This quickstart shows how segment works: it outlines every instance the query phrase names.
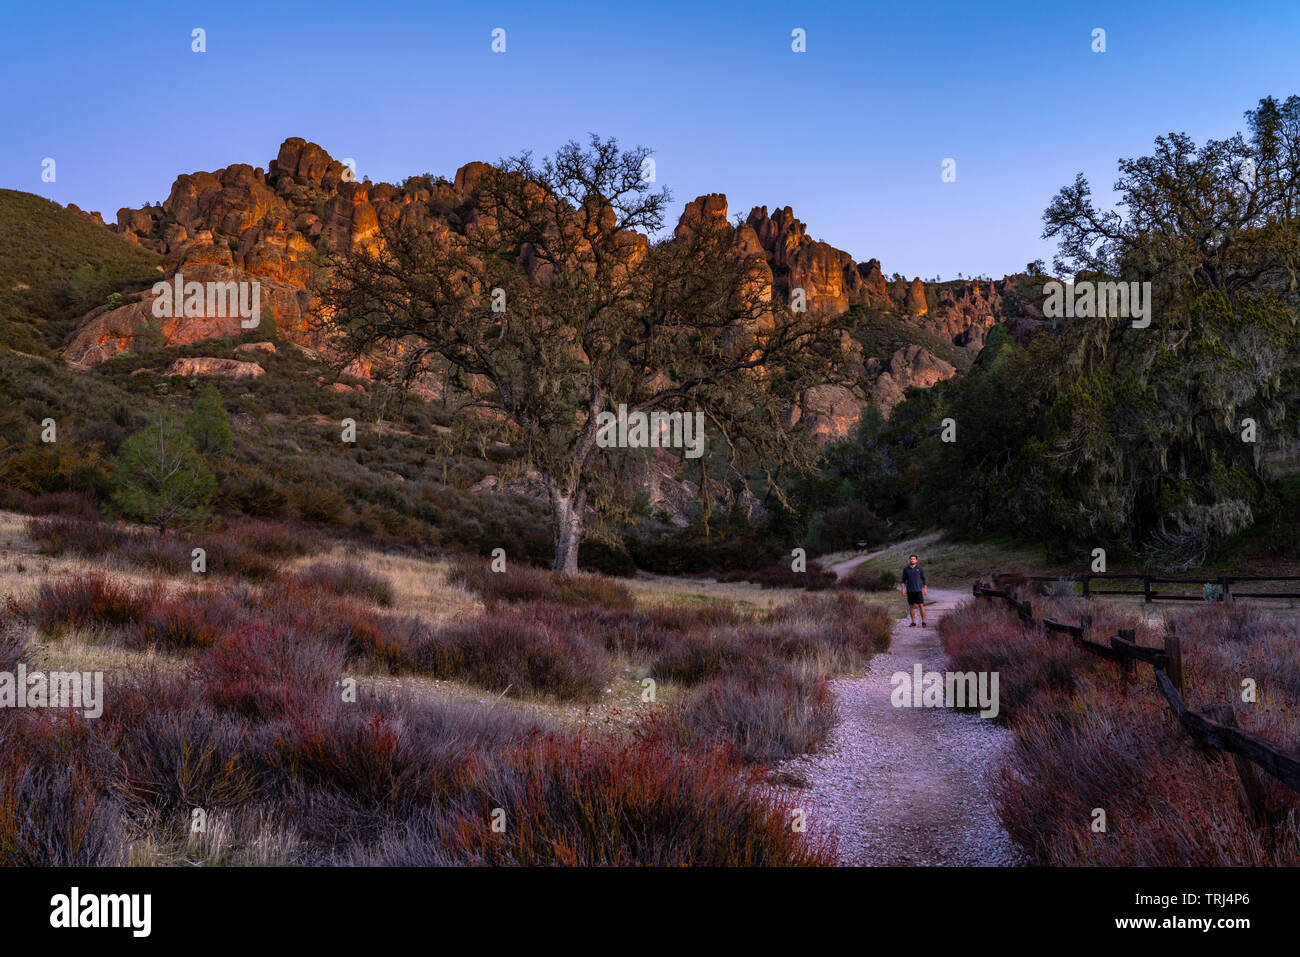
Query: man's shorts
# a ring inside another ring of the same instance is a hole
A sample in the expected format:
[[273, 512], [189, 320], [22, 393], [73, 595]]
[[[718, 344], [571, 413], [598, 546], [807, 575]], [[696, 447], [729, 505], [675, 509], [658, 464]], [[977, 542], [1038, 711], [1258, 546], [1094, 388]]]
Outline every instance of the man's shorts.
[[919, 591], [907, 591], [907, 603], [909, 606], [914, 605], [924, 605], [924, 599], [923, 592]]

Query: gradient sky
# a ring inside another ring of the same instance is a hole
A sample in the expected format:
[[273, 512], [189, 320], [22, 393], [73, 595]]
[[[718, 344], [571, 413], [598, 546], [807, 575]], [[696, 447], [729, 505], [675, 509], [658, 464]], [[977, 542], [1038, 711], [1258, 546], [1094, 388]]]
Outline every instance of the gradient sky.
[[[1119, 157], [1147, 153], [1156, 134], [1183, 130], [1199, 141], [1243, 129], [1242, 113], [1262, 96], [1300, 93], [1300, 2], [1276, 2], [894, 3], [648, 2], [542, 3], [331, 2], [252, 4], [0, 1], [0, 185], [99, 211], [111, 222], [118, 208], [165, 199], [177, 174], [243, 162], [264, 168], [287, 136], [302, 136], [357, 162], [358, 175], [391, 182], [423, 172], [452, 176], [458, 166], [531, 149], [540, 155], [591, 131], [655, 149], [658, 182], [673, 191], [673, 221], [685, 202], [705, 192], [726, 192], [732, 216], [755, 205], [792, 206], [812, 236], [909, 276], [1004, 275], [1054, 251], [1042, 238], [1041, 210], [1081, 170], [1107, 196]], [[504, 55], [489, 50], [494, 27], [507, 30]], [[190, 51], [194, 27], [206, 29], [207, 53]], [[791, 30], [806, 30], [807, 53], [791, 52]], [[1092, 53], [1092, 29], [1106, 29], [1107, 53]], [[57, 161], [57, 182], [41, 182], [43, 158]], [[941, 163], [955, 158], [957, 182], [941, 182]]]

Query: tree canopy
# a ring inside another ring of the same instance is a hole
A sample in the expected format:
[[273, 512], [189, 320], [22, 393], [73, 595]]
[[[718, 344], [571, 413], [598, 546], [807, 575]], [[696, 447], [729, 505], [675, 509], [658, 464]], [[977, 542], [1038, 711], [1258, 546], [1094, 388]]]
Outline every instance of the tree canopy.
[[463, 216], [410, 218], [381, 225], [381, 240], [338, 257], [322, 296], [340, 364], [365, 356], [377, 375], [407, 387], [439, 383], [456, 410], [511, 444], [544, 481], [554, 516], [556, 570], [573, 572], [588, 518], [618, 514], [626, 495], [618, 477], [623, 450], [603, 447], [598, 431], [602, 413], [659, 411], [703, 416], [709, 445], [726, 449], [725, 461], [736, 474], [756, 465], [779, 491], [778, 475], [811, 467], [816, 454], [799, 429], [788, 428], [788, 410], [806, 388], [834, 380], [839, 361], [838, 323], [827, 316], [795, 311], [772, 300], [771, 275], [762, 257], [746, 254], [729, 224], [681, 223], [672, 238], [659, 238], [670, 196], [646, 177], [649, 151], [594, 137], [584, 146], [572, 141], [540, 163], [527, 154], [474, 168], [473, 198]]
[[[1074, 282], [1151, 282], [1151, 326], [1137, 329], [1129, 318], [1108, 314], [1058, 320], [1022, 344], [996, 328], [970, 373], [904, 401], [887, 424], [868, 420], [853, 442], [855, 460], [882, 461], [884, 473], [853, 478], [855, 491], [884, 515], [900, 509], [972, 535], [1013, 533], [1077, 556], [1097, 547], [1136, 552], [1167, 567], [1191, 567], [1210, 557], [1223, 542], [1267, 514], [1275, 499], [1267, 455], [1295, 442], [1300, 408], [1300, 354], [1296, 307], [1300, 230], [1296, 201], [1300, 178], [1300, 97], [1280, 102], [1268, 97], [1246, 115], [1250, 133], [1197, 146], [1183, 133], [1159, 136], [1150, 155], [1119, 161], [1117, 209], [1099, 209], [1082, 174], [1058, 193], [1044, 213], [1045, 235], [1060, 242], [1054, 268]], [[950, 417], [956, 422], [956, 441], [941, 442], [939, 422]]]

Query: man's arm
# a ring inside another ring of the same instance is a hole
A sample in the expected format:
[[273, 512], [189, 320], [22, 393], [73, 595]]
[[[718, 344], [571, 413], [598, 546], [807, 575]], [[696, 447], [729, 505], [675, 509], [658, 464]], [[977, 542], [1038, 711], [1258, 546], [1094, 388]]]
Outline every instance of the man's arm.
[[926, 576], [923, 567], [918, 566], [918, 570], [920, 573], [920, 578], [923, 588], [922, 587], [923, 594], [928, 594], [928, 586]]

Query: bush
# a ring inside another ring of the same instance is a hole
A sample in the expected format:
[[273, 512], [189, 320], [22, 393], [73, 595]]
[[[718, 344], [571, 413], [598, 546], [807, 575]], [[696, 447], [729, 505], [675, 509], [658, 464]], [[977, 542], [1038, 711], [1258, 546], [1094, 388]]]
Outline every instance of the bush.
[[801, 588], [811, 591], [817, 591], [835, 587], [838, 583], [838, 579], [834, 572], [811, 569], [804, 572], [795, 572], [786, 560], [752, 570], [733, 570], [716, 575], [718, 581], [725, 582], [744, 581], [758, 584], [765, 588]]
[[393, 588], [389, 581], [356, 562], [346, 561], [342, 562], [317, 562], [300, 571], [295, 578], [305, 587], [319, 589], [340, 596], [355, 596], [382, 606], [391, 606], [395, 599]]
[[[133, 802], [154, 812], [183, 811], [187, 815], [194, 808], [201, 808], [209, 814], [222, 809], [236, 809], [250, 802], [257, 794], [261, 774], [249, 752], [256, 753], [248, 728], [232, 716], [220, 715], [201, 700], [179, 709], [146, 705], [133, 721], [123, 727], [120, 750], [125, 762], [124, 791]], [[158, 686], [134, 681], [126, 693], [147, 695]]]
[[13, 673], [18, 663], [25, 660], [28, 652], [26, 639], [11, 618], [7, 614], [0, 624], [0, 671]]
[[899, 584], [898, 573], [884, 569], [872, 569], [867, 562], [856, 566], [852, 569], [847, 577], [846, 582], [852, 587], [872, 592], [896, 590]]
[[[1001, 713], [1015, 735], [1006, 773], [999, 776], [992, 791], [998, 813], [1011, 835], [1046, 865], [1155, 866], [1256, 866], [1300, 863], [1300, 839], [1288, 825], [1300, 808], [1296, 793], [1261, 775], [1265, 816], [1276, 826], [1258, 826], [1240, 806], [1232, 763], [1225, 757], [1209, 761], [1189, 739], [1159, 694], [1147, 684], [1125, 681], [1122, 670], [1073, 646], [1068, 640], [1025, 628], [1000, 604], [972, 602], [945, 617], [939, 628], [955, 670], [998, 671]], [[1295, 702], [1300, 699], [1300, 634], [1293, 622], [1227, 601], [1189, 611], [1167, 611], [1165, 624], [1183, 638], [1184, 700], [1194, 710], [1235, 702], [1243, 729], [1272, 742], [1293, 742], [1300, 731]], [[1091, 613], [1095, 640], [1131, 627], [1139, 644], [1158, 646], [1165, 629], [1133, 612], [1078, 599], [1049, 600], [1035, 613], [1070, 622]], [[1240, 708], [1240, 675], [1251, 675], [1267, 692], [1254, 707]], [[1094, 806], [1107, 808], [1108, 832], [1102, 841], [1085, 826]]]
[[157, 583], [146, 587], [136, 587], [118, 582], [99, 574], [87, 574], [61, 580], [42, 582], [26, 610], [38, 627], [52, 636], [62, 635], [66, 630], [99, 626], [124, 626], [133, 623], [161, 598], [161, 585]]
[[562, 698], [594, 698], [603, 688], [610, 675], [610, 662], [602, 647], [572, 629], [572, 620], [560, 606], [540, 604], [523, 609], [500, 609], [489, 615], [441, 627], [434, 632], [419, 650], [419, 665], [435, 677], [466, 679], [496, 691], [518, 694], [540, 693]]
[[343, 674], [344, 649], [328, 643], [288, 634], [264, 625], [245, 623], [208, 649], [193, 663], [191, 671], [201, 687], [203, 696], [216, 708], [256, 719], [265, 719], [305, 713], [337, 683]]
[[128, 644], [151, 645], [169, 650], [204, 649], [213, 646], [229, 631], [238, 625], [243, 615], [243, 608], [232, 599], [212, 591], [192, 591], [187, 594], [160, 598], [138, 614], [134, 631], [128, 633]]
[[34, 518], [27, 521], [26, 532], [42, 554], [54, 556], [75, 555], [86, 557], [97, 557], [122, 546], [129, 537], [128, 533], [114, 526], [75, 516], [56, 516], [43, 518]]
[[30, 867], [35, 866], [83, 867], [122, 865], [121, 806], [107, 784], [121, 772], [115, 754], [96, 735], [89, 722], [81, 718], [20, 711], [11, 713], [0, 724], [0, 866]]
[[630, 609], [634, 603], [630, 592], [622, 585], [608, 578], [587, 574], [568, 576], [557, 575], [550, 571], [515, 563], [508, 565], [506, 571], [494, 572], [481, 561], [471, 560], [452, 569], [448, 577], [451, 582], [465, 587], [479, 595], [490, 609], [499, 603], [530, 603], [546, 602], [574, 606], [594, 605], [609, 608]]
[[774, 672], [728, 674], [695, 688], [683, 703], [677, 719], [687, 740], [696, 745], [724, 744], [747, 762], [773, 762], [816, 750], [821, 746], [835, 722], [833, 701], [821, 675], [806, 668], [784, 665]]
[[96, 501], [93, 496], [83, 492], [47, 492], [33, 495], [18, 489], [5, 487], [0, 489], [0, 508], [38, 516], [57, 515], [89, 521], [98, 521], [100, 516]]
[[[624, 742], [569, 736], [548, 736], [511, 750], [451, 816], [423, 812], [386, 831], [374, 847], [353, 857], [353, 863], [401, 865], [440, 863], [540, 866], [705, 866], [824, 865], [834, 862], [830, 851], [789, 827], [790, 812], [772, 790], [745, 779], [720, 754], [688, 754], [655, 739], [639, 738]], [[504, 835], [491, 831], [491, 813], [496, 806], [504, 809], [508, 826]]]

